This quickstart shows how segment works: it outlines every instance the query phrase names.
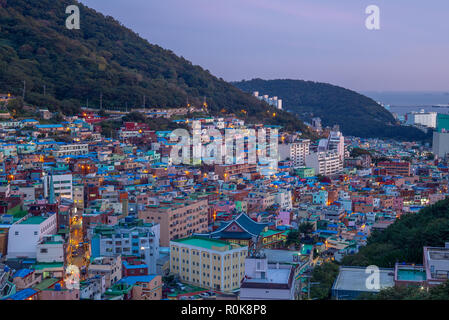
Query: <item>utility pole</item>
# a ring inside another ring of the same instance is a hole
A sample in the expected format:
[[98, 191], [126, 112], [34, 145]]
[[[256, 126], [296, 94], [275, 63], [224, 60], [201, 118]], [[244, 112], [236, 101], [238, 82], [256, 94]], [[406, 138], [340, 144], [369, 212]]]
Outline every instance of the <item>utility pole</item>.
[[146, 108], [146, 95], [144, 95], [143, 98], [143, 107], [145, 111]]
[[26, 86], [26, 80], [24, 80], [23, 83], [24, 83], [23, 90], [23, 95], [22, 96], [24, 102], [25, 100]]
[[44, 91], [44, 98], [46, 95], [46, 87], [45, 83], [43, 87]]
[[101, 91], [100, 96], [100, 110], [102, 110], [102, 97], [103, 95]]

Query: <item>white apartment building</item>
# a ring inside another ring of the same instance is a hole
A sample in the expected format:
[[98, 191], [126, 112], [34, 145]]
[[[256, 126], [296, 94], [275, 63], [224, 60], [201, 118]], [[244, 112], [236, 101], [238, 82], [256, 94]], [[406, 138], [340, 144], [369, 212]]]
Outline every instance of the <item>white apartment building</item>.
[[420, 125], [431, 128], [436, 128], [437, 124], [437, 112], [426, 112], [422, 109], [419, 113], [413, 112], [407, 113], [406, 115], [407, 121], [406, 119], [406, 124], [413, 125]]
[[147, 224], [139, 225], [138, 222], [122, 222], [113, 227], [107, 226], [95, 228], [92, 240], [92, 257], [109, 257], [119, 255], [134, 255], [141, 256], [147, 265], [149, 274], [156, 273], [156, 262], [159, 257], [160, 224]]
[[269, 264], [267, 258], [263, 256], [259, 257], [248, 257], [245, 261], [245, 277], [241, 285], [240, 292], [240, 300], [295, 300], [295, 290], [294, 267], [290, 264]]
[[311, 154], [306, 157], [306, 166], [309, 167], [314, 168], [317, 174], [326, 175], [330, 175], [337, 174], [343, 171], [343, 161], [341, 158], [339, 153], [335, 151], [329, 151], [325, 152], [319, 152]]
[[253, 96], [259, 99], [260, 100], [267, 102], [268, 104], [277, 108], [278, 109], [282, 110], [282, 99], [280, 99], [276, 96], [272, 97], [269, 97], [269, 95], [264, 95], [260, 96], [258, 91], [254, 91], [256, 92], [253, 92]]
[[48, 197], [50, 193], [51, 179], [53, 179], [54, 194], [57, 199], [59, 197], [73, 200], [73, 191], [72, 178], [72, 174], [54, 174], [52, 175], [46, 175], [43, 177], [44, 187], [44, 197]]
[[53, 155], [56, 157], [68, 156], [72, 156], [85, 155], [89, 153], [88, 146], [88, 144], [63, 144], [65, 145], [60, 145], [56, 146], [57, 150], [53, 151]]
[[37, 249], [39, 242], [41, 242], [45, 235], [51, 235], [57, 232], [56, 214], [53, 214], [47, 217], [36, 216], [26, 217], [13, 224], [9, 229], [8, 238], [8, 252], [7, 257], [8, 259], [21, 258], [37, 258]]
[[282, 210], [292, 210], [293, 205], [292, 202], [292, 194], [291, 190], [285, 189], [281, 189], [273, 195], [275, 195], [275, 203], [279, 205], [280, 206]]
[[345, 152], [345, 150], [344, 137], [340, 131], [331, 131], [328, 140], [328, 150], [331, 151], [336, 151], [342, 160], [344, 160]]
[[279, 154], [279, 161], [283, 161], [288, 159], [292, 161], [294, 167], [304, 166], [306, 157], [311, 152], [309, 151], [310, 145], [310, 140], [307, 139], [296, 142], [287, 144], [281, 144], [278, 146]]
[[433, 135], [433, 141], [432, 152], [437, 156], [440, 158], [444, 158], [447, 155], [449, 155], [449, 132], [434, 132]]
[[140, 134], [138, 130], [134, 131], [120, 130], [119, 133], [119, 137], [120, 139], [124, 139], [133, 137], [137, 137], [141, 135], [141, 132]]
[[40, 263], [47, 263], [64, 262], [64, 242], [62, 236], [58, 235], [44, 235], [41, 241], [38, 242], [36, 253], [36, 260]]

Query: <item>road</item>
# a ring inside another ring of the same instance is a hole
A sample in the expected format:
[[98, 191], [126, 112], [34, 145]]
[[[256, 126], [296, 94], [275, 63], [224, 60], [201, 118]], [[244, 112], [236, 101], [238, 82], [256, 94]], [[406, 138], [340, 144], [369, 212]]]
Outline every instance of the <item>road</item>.
[[90, 257], [89, 256], [88, 244], [84, 244], [84, 238], [82, 224], [82, 218], [76, 216], [71, 219], [70, 228], [70, 235], [68, 252], [67, 265], [74, 265], [78, 267], [80, 271], [80, 279], [83, 280], [86, 278], [87, 274], [82, 271], [87, 269]]

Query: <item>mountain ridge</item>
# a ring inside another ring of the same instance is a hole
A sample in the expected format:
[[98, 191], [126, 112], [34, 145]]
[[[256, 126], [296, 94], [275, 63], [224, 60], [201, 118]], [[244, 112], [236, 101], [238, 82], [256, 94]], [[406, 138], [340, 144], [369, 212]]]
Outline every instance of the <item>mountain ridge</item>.
[[[208, 71], [175, 54], [171, 51], [151, 43], [110, 16], [106, 16], [74, 0], [0, 0], [0, 90], [22, 96], [23, 81], [26, 80], [25, 102], [70, 114], [76, 113], [82, 105], [100, 107], [100, 100], [105, 108], [141, 108], [144, 100], [147, 107], [173, 108], [189, 105], [201, 107], [206, 99], [208, 110], [213, 115], [233, 114], [248, 121], [254, 121], [283, 126], [287, 129], [301, 131], [308, 135], [308, 129], [300, 120], [283, 111], [278, 111], [228, 83], [214, 76]], [[80, 8], [81, 26], [80, 30], [68, 30], [65, 25], [67, 7], [74, 4]]]
[[239, 88], [249, 93], [255, 91], [272, 96], [277, 96], [283, 100], [284, 109], [288, 109], [305, 120], [310, 120], [314, 117], [320, 117], [325, 126], [339, 125], [344, 134], [369, 138], [393, 138], [405, 140], [426, 140], [426, 134], [415, 128], [398, 125], [392, 114], [372, 99], [349, 89], [327, 83], [302, 80], [284, 79], [265, 80], [258, 78], [231, 83]]

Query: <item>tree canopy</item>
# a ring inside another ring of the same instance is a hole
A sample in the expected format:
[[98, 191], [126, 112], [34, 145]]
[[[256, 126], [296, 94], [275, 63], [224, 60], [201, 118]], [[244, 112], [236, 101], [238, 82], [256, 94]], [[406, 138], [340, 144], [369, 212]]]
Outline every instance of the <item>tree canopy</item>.
[[422, 264], [423, 246], [432, 246], [439, 247], [444, 246], [445, 242], [449, 240], [449, 198], [432, 205], [424, 208], [418, 213], [411, 213], [403, 215], [387, 228], [382, 231], [374, 231], [368, 239], [367, 245], [361, 248], [357, 254], [344, 257], [342, 261], [343, 265], [365, 266], [372, 265], [391, 268], [398, 262], [417, 263]]
[[[273, 108], [221, 79], [214, 76], [208, 71], [173, 53], [149, 42], [111, 17], [103, 15], [74, 0], [16, 0], [3, 2], [0, 8], [0, 90], [21, 97], [25, 86], [25, 101], [33, 105], [47, 108], [52, 112], [61, 111], [67, 114], [73, 114], [79, 111], [80, 106], [99, 107], [101, 100], [103, 108], [126, 109], [146, 107], [170, 108], [192, 106], [201, 108], [205, 106], [212, 115], [221, 115], [234, 114], [249, 121], [283, 126], [288, 130], [302, 131], [307, 137], [307, 128], [300, 120], [288, 113]], [[66, 7], [75, 3], [79, 6], [81, 19], [81, 28], [77, 30], [68, 30], [65, 25]]]

